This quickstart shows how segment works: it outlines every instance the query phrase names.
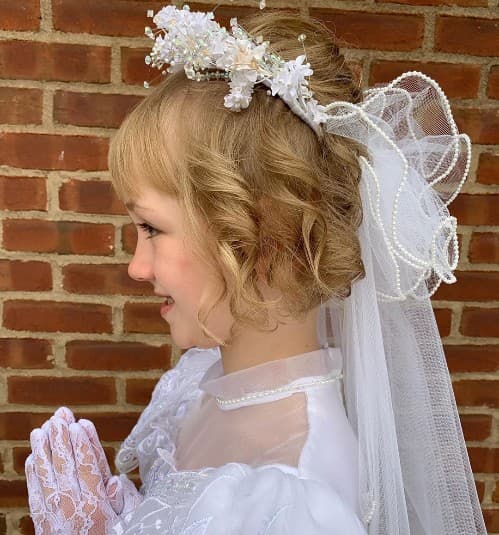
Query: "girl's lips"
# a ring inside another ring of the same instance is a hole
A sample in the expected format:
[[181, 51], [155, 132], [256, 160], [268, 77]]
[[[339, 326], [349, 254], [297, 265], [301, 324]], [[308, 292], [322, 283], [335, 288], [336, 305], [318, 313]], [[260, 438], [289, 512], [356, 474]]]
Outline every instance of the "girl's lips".
[[175, 302], [168, 304], [168, 300], [164, 300], [166, 301], [162, 304], [160, 311], [160, 313], [162, 316], [166, 314], [175, 306]]

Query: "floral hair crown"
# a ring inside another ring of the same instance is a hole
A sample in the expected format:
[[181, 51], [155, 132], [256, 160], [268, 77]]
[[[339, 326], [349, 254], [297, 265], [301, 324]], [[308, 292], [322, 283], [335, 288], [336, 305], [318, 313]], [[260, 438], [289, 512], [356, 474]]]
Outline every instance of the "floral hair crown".
[[[264, 41], [262, 36], [254, 38], [238, 25], [237, 18], [230, 19], [231, 33], [214, 21], [214, 12], [191, 12], [189, 6], [185, 4], [181, 10], [172, 5], [168, 5], [155, 14], [148, 10], [148, 16], [152, 18], [157, 27], [156, 33], [149, 27], [145, 27], [145, 34], [155, 41], [151, 53], [145, 57], [146, 64], [161, 70], [165, 64], [170, 65], [161, 73], [174, 72], [183, 69], [188, 78], [197, 81], [216, 79], [225, 79], [229, 81], [230, 93], [224, 97], [224, 105], [235, 111], [240, 111], [249, 105], [255, 85], [260, 82], [270, 88], [268, 94], [277, 95], [301, 118], [318, 133], [320, 124], [326, 122], [329, 117], [324, 106], [318, 104], [308, 86], [308, 81], [305, 77], [314, 74], [309, 63], [304, 63], [306, 55], [300, 55], [295, 60], [285, 61], [269, 49], [269, 41]], [[306, 37], [304, 33], [297, 37], [302, 44]]]

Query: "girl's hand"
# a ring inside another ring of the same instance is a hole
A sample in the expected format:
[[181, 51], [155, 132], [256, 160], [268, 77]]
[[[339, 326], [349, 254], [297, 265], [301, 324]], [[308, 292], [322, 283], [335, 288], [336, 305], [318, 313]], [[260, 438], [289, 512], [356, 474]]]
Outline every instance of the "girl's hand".
[[[108, 462], [101, 444], [94, 424], [89, 420], [80, 418], [78, 422], [86, 432], [91, 444], [99, 466], [103, 481], [106, 487], [106, 493], [113, 509], [117, 515], [126, 514], [136, 508], [143, 500], [143, 496], [139, 493], [134, 484], [125, 474], [118, 475], [112, 475]], [[54, 414], [54, 416], [60, 416], [69, 424], [75, 422], [75, 418], [71, 410], [65, 407], [60, 407]]]
[[[103, 449], [101, 444], [94, 424], [89, 420], [80, 418], [78, 422], [85, 430], [93, 448], [102, 477], [106, 487], [106, 493], [112, 507], [117, 515], [126, 514], [134, 509], [142, 502], [144, 498], [137, 489], [132, 481], [124, 474], [116, 475], [112, 475]], [[68, 421], [74, 417], [69, 409], [63, 407], [58, 410], [64, 410]]]
[[[37, 535], [64, 534], [100, 535], [107, 532], [117, 522], [119, 513], [112, 506], [123, 509], [121, 498], [127, 489], [120, 490], [117, 482], [113, 482], [109, 467], [93, 425], [75, 423], [73, 414], [67, 409], [61, 408], [39, 429], [33, 430], [30, 437], [32, 450], [25, 463], [31, 514]], [[92, 439], [87, 433], [86, 429], [90, 430]], [[108, 489], [112, 496], [111, 500], [108, 495]], [[141, 496], [135, 488], [135, 492]]]

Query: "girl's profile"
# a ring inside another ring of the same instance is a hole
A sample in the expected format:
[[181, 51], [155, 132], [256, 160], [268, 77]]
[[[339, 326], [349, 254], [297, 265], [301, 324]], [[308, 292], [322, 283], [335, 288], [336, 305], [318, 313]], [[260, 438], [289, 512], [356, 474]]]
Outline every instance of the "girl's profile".
[[[127, 117], [112, 140], [108, 163], [113, 186], [138, 230], [137, 247], [127, 269], [131, 279], [150, 283], [155, 294], [165, 299], [158, 312], [169, 325], [172, 342], [185, 351], [178, 363], [159, 378], [149, 403], [114, 459], [120, 475], [112, 475], [94, 425], [63, 406], [31, 436], [32, 452], [26, 462], [31, 514], [37, 533], [225, 535], [361, 535], [486, 534], [430, 298], [441, 283], [453, 282], [458, 258], [456, 220], [446, 208], [459, 192], [469, 168], [470, 138], [458, 132], [446, 98], [438, 84], [420, 72], [408, 72], [388, 84], [363, 91], [330, 32], [317, 19], [280, 10], [262, 11], [222, 28], [214, 13], [169, 6], [150, 14], [157, 28], [145, 30], [155, 43], [145, 61], [165, 75]], [[138, 466], [143, 486], [137, 490], [126, 474]]]

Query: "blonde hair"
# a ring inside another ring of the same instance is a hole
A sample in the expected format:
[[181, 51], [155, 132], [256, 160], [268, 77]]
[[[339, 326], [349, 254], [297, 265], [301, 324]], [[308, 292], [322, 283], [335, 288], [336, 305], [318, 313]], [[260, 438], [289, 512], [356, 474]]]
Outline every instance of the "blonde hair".
[[[278, 301], [266, 302], [257, 285], [259, 272], [270, 287], [280, 290], [284, 312], [297, 319], [330, 298], [343, 298], [349, 294], [352, 282], [364, 275], [357, 233], [362, 218], [361, 203], [358, 185], [360, 178], [359, 147], [348, 139], [332, 135], [318, 136], [277, 97], [268, 96], [265, 85], [256, 86], [249, 107], [237, 113], [224, 107], [224, 98], [229, 89], [225, 80], [190, 81], [182, 71], [167, 76], [127, 117], [112, 141], [109, 154], [109, 167], [115, 191], [122, 200], [136, 199], [143, 184], [176, 198], [183, 206], [193, 246], [200, 258], [213, 265], [220, 274], [221, 291], [217, 301], [209, 306], [202, 302], [198, 317], [203, 332], [219, 344], [226, 344], [206, 328], [205, 321], [214, 306], [229, 294], [231, 312], [236, 323], [265, 330], [269, 320], [268, 312]], [[271, 48], [285, 60], [294, 59], [304, 51], [296, 36], [305, 32], [307, 58], [314, 71], [308, 84], [321, 105], [337, 100], [360, 102], [361, 91], [330, 33], [319, 21], [281, 10], [277, 13], [260, 12], [239, 21], [246, 31], [270, 41]], [[211, 239], [207, 246], [206, 227]]]

